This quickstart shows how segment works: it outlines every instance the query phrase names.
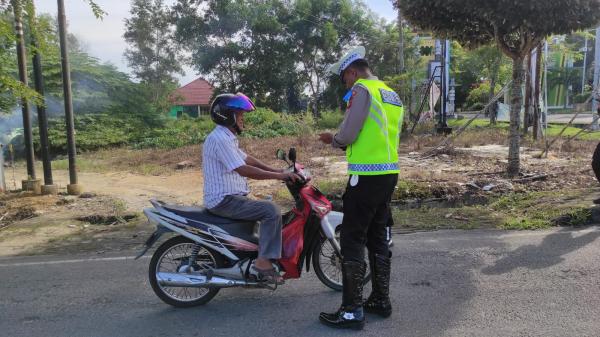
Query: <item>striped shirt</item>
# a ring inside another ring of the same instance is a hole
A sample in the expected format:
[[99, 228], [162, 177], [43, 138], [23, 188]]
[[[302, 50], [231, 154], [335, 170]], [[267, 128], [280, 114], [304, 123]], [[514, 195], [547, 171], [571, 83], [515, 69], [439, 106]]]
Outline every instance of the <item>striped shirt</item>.
[[238, 139], [228, 128], [219, 125], [209, 134], [204, 143], [203, 148], [204, 197], [204, 203], [207, 208], [215, 208], [227, 195], [247, 195], [249, 191], [247, 180], [234, 170], [245, 165], [246, 154], [239, 148]]

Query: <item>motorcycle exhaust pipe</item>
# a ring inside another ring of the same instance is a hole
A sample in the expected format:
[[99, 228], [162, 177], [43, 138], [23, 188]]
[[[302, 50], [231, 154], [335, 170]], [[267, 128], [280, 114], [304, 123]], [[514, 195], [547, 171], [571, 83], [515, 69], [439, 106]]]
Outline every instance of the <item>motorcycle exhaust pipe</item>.
[[173, 287], [193, 287], [216, 288], [221, 288], [245, 286], [256, 286], [257, 282], [248, 282], [243, 280], [239, 280], [215, 276], [209, 277], [203, 275], [185, 274], [175, 273], [157, 272], [156, 277], [159, 285]]

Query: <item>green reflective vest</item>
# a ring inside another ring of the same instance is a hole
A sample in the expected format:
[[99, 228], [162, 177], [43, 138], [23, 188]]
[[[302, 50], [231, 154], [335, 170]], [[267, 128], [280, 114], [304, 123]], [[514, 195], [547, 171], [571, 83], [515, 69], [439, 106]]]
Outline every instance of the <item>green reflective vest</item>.
[[346, 150], [348, 165], [348, 173], [355, 175], [379, 175], [399, 173], [398, 154], [399, 137], [404, 114], [402, 103], [398, 95], [382, 81], [375, 80], [359, 79], [355, 85], [362, 85], [369, 91], [371, 99], [368, 116], [354, 143], [348, 146]]

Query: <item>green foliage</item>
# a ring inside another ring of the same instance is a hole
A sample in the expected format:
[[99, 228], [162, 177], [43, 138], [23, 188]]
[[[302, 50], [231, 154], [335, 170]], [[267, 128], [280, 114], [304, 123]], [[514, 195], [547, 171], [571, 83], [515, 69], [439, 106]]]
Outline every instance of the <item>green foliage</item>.
[[[451, 66], [452, 76], [455, 78], [458, 85], [456, 88], [456, 104], [459, 108], [461, 106], [470, 107], [474, 102], [465, 103], [469, 94], [472, 89], [472, 84], [479, 83], [483, 80], [504, 86], [510, 80], [511, 74], [511, 66], [510, 59], [504, 55], [495, 45], [486, 46], [470, 51], [465, 49], [457, 43], [455, 41], [452, 46], [452, 62]], [[482, 103], [487, 103], [489, 97], [486, 98]]]
[[[143, 118], [144, 114], [132, 113], [128, 114], [98, 114], [76, 115], [75, 122], [77, 149], [81, 152], [86, 152], [122, 146], [129, 146], [135, 148], [153, 148], [170, 149], [190, 145], [202, 143], [210, 132], [214, 129], [215, 125], [208, 117], [193, 118], [184, 116], [178, 119], [160, 119], [149, 121]], [[245, 116], [245, 129], [241, 137], [256, 138], [268, 138], [282, 136], [306, 135], [313, 133], [318, 123], [313, 118], [311, 114], [291, 114], [277, 113], [267, 108], [260, 108]], [[67, 154], [67, 148], [64, 118], [54, 118], [49, 120], [49, 132], [50, 152], [54, 155]], [[34, 146], [39, 152], [39, 142], [38, 129], [34, 127]], [[319, 124], [324, 125], [331, 122], [334, 113], [326, 113], [328, 120]]]
[[104, 15], [105, 16], [109, 14], [103, 10], [100, 6], [93, 1], [91, 0], [83, 0], [87, 2], [88, 2], [93, 13], [97, 19], [103, 19]]
[[[263, 108], [258, 108], [257, 110], [247, 114], [245, 117], [246, 129], [243, 134], [245, 137], [256, 138], [268, 138], [280, 136], [296, 135], [301, 134], [302, 129], [306, 130], [306, 126], [312, 126], [311, 117], [308, 117], [309, 121], [304, 119], [308, 116], [302, 115], [296, 115], [277, 113], [269, 109]], [[303, 125], [303, 121], [308, 123], [308, 125]]]
[[331, 196], [336, 195], [341, 196], [343, 193], [347, 185], [347, 179], [336, 179], [328, 180], [324, 179], [320, 179], [315, 182], [319, 190], [326, 195], [330, 195]]
[[514, 193], [501, 197], [489, 206], [495, 211], [507, 213], [506, 220], [500, 227], [507, 229], [534, 229], [545, 228], [558, 225], [563, 226], [579, 226], [589, 224], [591, 217], [591, 212], [589, 207], [584, 207], [567, 203], [560, 200], [567, 200], [575, 198], [576, 191], [551, 191], [547, 192], [533, 192], [521, 194]]
[[204, 141], [206, 137], [214, 127], [214, 123], [209, 118], [199, 118], [195, 119], [186, 117], [175, 120], [168, 120], [163, 127], [157, 128], [149, 132], [148, 136], [141, 138], [132, 145], [136, 148], [174, 148], [181, 147], [186, 145], [199, 144]]
[[574, 101], [574, 103], [584, 103], [588, 100], [591, 95], [591, 92], [586, 92], [582, 93], [579, 93], [575, 95], [573, 99]]
[[424, 199], [432, 197], [431, 189], [428, 185], [423, 183], [419, 183], [407, 180], [399, 180], [396, 189], [394, 193], [394, 199], [398, 200], [415, 199]]
[[[208, 74], [217, 86], [217, 92], [243, 92], [254, 99], [258, 105], [281, 111], [297, 112], [304, 110], [299, 99], [306, 88], [312, 105], [340, 108], [339, 98], [341, 89], [339, 83], [329, 81], [328, 66], [337, 60], [343, 50], [352, 45], [364, 44], [375, 73], [382, 77], [397, 71], [397, 49], [398, 33], [395, 24], [389, 24], [377, 19], [361, 0], [296, 0], [290, 1], [268, 0], [210, 0], [206, 1], [178, 0], [172, 9], [176, 26], [176, 37], [192, 54], [191, 63], [199, 72]], [[406, 53], [414, 53], [407, 42]]]
[[[489, 99], [489, 94], [491, 85], [487, 81], [481, 83], [470, 91], [465, 103], [466, 107], [471, 110], [475, 111], [484, 107], [487, 103]], [[494, 92], [496, 93], [502, 89], [500, 85], [496, 85]]]
[[16, 37], [14, 33], [14, 18], [9, 7], [4, 7], [0, 2], [0, 114], [5, 114], [10, 112], [20, 98], [35, 101], [39, 100], [39, 97], [35, 91], [24, 85], [17, 79], [16, 72], [17, 67], [16, 62]]
[[525, 1], [503, 0], [405, 0], [396, 2], [402, 9], [405, 17], [417, 26], [448, 38], [456, 40], [469, 47], [487, 44], [495, 40], [500, 43], [499, 47], [511, 57], [516, 56], [522, 57], [534, 47], [543, 39], [552, 34], [565, 34], [579, 29], [593, 26], [600, 21], [600, 3], [596, 0], [539, 0]]
[[344, 116], [343, 111], [322, 111], [320, 118], [316, 122], [317, 127], [320, 129], [335, 129], [339, 127], [343, 120]]
[[[75, 122], [77, 150], [85, 152], [106, 148], [120, 146], [127, 144], [131, 141], [132, 137], [137, 131], [133, 123], [126, 122], [122, 119], [103, 114], [97, 114], [95, 115], [75, 115]], [[49, 130], [48, 136], [50, 145], [49, 152], [55, 155], [62, 154], [66, 154], [67, 143], [66, 134], [66, 127], [64, 118], [55, 118], [48, 120]], [[34, 148], [39, 151], [39, 128], [34, 128]]]
[[[422, 64], [422, 57], [416, 52], [419, 44], [417, 34], [413, 33], [410, 29], [405, 28], [404, 33], [404, 58], [405, 68], [402, 74], [383, 77], [386, 84], [396, 91], [399, 95], [404, 104], [405, 118], [409, 118], [413, 112], [412, 110], [413, 106], [420, 97], [417, 97], [417, 93], [413, 86], [424, 78], [426, 77], [426, 68]], [[389, 72], [386, 74], [395, 73], [393, 72]]]
[[500, 226], [504, 229], [517, 230], [527, 230], [542, 229], [551, 227], [552, 223], [549, 221], [541, 219], [523, 218], [512, 218], [505, 220], [507, 221]]
[[179, 48], [175, 43], [170, 14], [163, 0], [133, 0], [130, 11], [131, 17], [125, 20], [125, 32], [123, 36], [128, 44], [125, 55], [129, 65], [133, 70], [133, 74], [146, 86], [153, 106], [157, 109], [167, 111], [169, 104], [169, 96], [175, 87], [177, 82], [173, 74], [182, 73], [182, 64], [183, 58]]

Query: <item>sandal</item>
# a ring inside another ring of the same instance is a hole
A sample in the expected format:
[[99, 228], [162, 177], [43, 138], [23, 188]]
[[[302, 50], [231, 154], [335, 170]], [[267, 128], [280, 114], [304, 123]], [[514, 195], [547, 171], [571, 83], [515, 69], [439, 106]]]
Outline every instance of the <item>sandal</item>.
[[252, 269], [257, 273], [258, 279], [260, 281], [264, 281], [269, 284], [274, 284], [275, 286], [284, 284], [284, 279], [274, 267], [272, 267], [268, 269], [262, 269], [258, 268], [254, 265], [252, 265]]

